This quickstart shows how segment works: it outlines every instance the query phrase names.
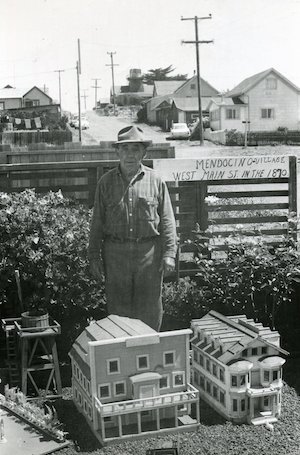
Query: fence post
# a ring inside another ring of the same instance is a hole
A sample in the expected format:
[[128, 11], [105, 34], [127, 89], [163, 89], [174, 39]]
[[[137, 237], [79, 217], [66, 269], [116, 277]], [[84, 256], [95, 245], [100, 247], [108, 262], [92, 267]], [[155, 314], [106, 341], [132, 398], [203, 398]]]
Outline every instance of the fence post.
[[297, 242], [297, 214], [298, 216], [297, 209], [297, 160], [296, 156], [289, 156], [289, 216], [293, 216], [296, 222], [289, 222], [289, 232], [293, 239]]
[[97, 182], [97, 167], [90, 167], [92, 168], [88, 168], [88, 201], [89, 207], [93, 207], [94, 201], [95, 193]]

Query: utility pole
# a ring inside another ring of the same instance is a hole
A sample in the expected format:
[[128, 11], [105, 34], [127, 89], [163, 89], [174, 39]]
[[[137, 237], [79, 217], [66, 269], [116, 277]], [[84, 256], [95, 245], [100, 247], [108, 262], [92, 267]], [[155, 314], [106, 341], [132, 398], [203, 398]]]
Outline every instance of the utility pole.
[[204, 44], [213, 43], [213, 40], [199, 41], [198, 36], [198, 20], [210, 19], [213, 17], [210, 13], [208, 17], [198, 17], [196, 16], [192, 18], [185, 18], [181, 17], [181, 20], [193, 20], [195, 24], [195, 41], [182, 41], [182, 43], [189, 44], [196, 44], [196, 55], [197, 73], [197, 77], [198, 99], [198, 105], [199, 125], [200, 145], [203, 145], [203, 121], [202, 116], [201, 93], [201, 88], [200, 69], [199, 46], [199, 44], [206, 43]]
[[88, 94], [87, 96], [86, 93], [87, 89], [83, 89], [84, 95], [81, 95], [82, 98], [84, 98], [84, 102], [85, 110], [86, 112], [86, 98], [88, 98]]
[[78, 111], [79, 119], [78, 117], [79, 123], [79, 140], [81, 143], [81, 112], [80, 93], [80, 83], [81, 65], [80, 46], [80, 41], [78, 38], [78, 59], [76, 63], [77, 75], [77, 85], [78, 107]]
[[108, 56], [109, 54], [111, 59], [111, 64], [106, 64], [106, 66], [111, 66], [112, 76], [112, 80], [113, 98], [113, 103], [114, 115], [116, 115], [115, 98], [115, 92], [114, 75], [114, 66], [118, 66], [118, 64], [114, 64], [113, 61], [113, 55], [117, 53], [115, 52], [107, 52]]
[[64, 70], [59, 69], [61, 70], [56, 70], [53, 72], [57, 72], [59, 76], [59, 98], [60, 110], [61, 108], [61, 78], [60, 73], [66, 71]]
[[100, 79], [95, 78], [91, 80], [95, 81], [95, 85], [90, 87], [95, 88], [95, 111], [97, 108], [97, 89], [100, 88], [102, 88], [97, 85], [98, 83], [98, 82]]

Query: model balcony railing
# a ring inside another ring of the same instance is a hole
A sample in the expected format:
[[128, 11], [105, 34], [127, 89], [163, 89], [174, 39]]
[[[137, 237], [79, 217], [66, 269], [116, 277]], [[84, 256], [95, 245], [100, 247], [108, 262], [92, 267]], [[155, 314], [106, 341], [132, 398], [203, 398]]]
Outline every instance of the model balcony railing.
[[282, 387], [282, 383], [281, 381], [277, 383], [271, 383], [270, 386], [264, 386], [260, 385], [254, 386], [247, 388], [246, 392], [249, 397], [257, 397], [269, 395], [272, 395], [278, 392]]
[[100, 414], [104, 416], [110, 416], [116, 414], [125, 414], [129, 412], [137, 412], [139, 411], [162, 407], [167, 407], [182, 404], [187, 404], [199, 401], [199, 391], [189, 383], [187, 386], [187, 391], [175, 393], [161, 395], [153, 397], [122, 401], [105, 404], [102, 404], [100, 400], [96, 397], [94, 397], [95, 407]]

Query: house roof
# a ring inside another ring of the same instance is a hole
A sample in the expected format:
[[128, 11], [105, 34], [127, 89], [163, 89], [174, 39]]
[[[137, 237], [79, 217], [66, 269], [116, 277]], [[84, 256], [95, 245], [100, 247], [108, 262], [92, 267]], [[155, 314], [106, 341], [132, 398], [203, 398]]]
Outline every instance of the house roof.
[[[177, 97], [173, 99], [173, 102], [177, 108], [178, 109], [184, 111], [198, 111], [198, 98], [194, 97], [190, 97], [178, 98]], [[201, 103], [202, 111], [207, 109], [208, 105], [210, 101], [211, 97], [201, 97]]]
[[[216, 95], [220, 92], [219, 91], [215, 89], [212, 85], [207, 82], [207, 81], [200, 77], [201, 89], [201, 95], [204, 96], [212, 96], [211, 93], [208, 94], [204, 91], [206, 86], [208, 86], [214, 91]], [[186, 81], [179, 87], [178, 87], [174, 93], [177, 94], [187, 85], [190, 83], [197, 83], [197, 75], [194, 76]]]
[[202, 318], [192, 321], [192, 327], [201, 329], [214, 340], [218, 340], [222, 346], [222, 351], [219, 347], [213, 346], [210, 340], [202, 340], [195, 345], [200, 348], [223, 363], [228, 364], [240, 353], [256, 340], [260, 340], [265, 344], [274, 348], [285, 355], [289, 353], [283, 349], [274, 342], [274, 338], [279, 340], [279, 333], [254, 321], [253, 319], [247, 319], [246, 315], [230, 316], [226, 317], [214, 311], [211, 311]]
[[154, 81], [154, 86], [157, 96], [169, 95], [176, 91], [177, 89], [185, 83], [185, 81], [181, 80], [182, 81], [174, 80], [167, 80], [163, 81]]
[[34, 86], [26, 92], [23, 96], [24, 97], [29, 94], [32, 90], [36, 89], [37, 90], [41, 93], [47, 97], [51, 100], [53, 99], [46, 93], [38, 87], [36, 86]]
[[21, 99], [23, 98], [24, 90], [25, 89], [13, 88], [2, 88], [4, 89], [0, 89], [0, 99]]
[[239, 97], [235, 97], [233, 98], [229, 97], [225, 96], [227, 97], [216, 97], [210, 98], [210, 100], [207, 106], [207, 109], [208, 111], [212, 103], [220, 107], [222, 106], [226, 106], [241, 105], [247, 106], [247, 103], [242, 102]]
[[272, 73], [273, 73], [293, 88], [299, 93], [300, 89], [276, 70], [274, 68], [270, 68], [245, 79], [230, 91], [226, 93], [226, 97], [233, 97], [242, 95], [246, 93], [261, 81]]
[[110, 315], [107, 317], [98, 321], [94, 321], [88, 326], [84, 330], [77, 338], [73, 344], [70, 353], [80, 365], [82, 369], [86, 369], [89, 364], [89, 342], [104, 340], [111, 340], [119, 338], [129, 338], [135, 336], [156, 334], [156, 331], [141, 321], [136, 319], [114, 315]]

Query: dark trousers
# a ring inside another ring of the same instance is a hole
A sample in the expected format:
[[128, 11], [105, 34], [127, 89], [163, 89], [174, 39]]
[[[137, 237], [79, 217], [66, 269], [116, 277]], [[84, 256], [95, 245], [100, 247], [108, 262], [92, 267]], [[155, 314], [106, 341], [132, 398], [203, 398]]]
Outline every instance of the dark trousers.
[[130, 242], [118, 243], [108, 240], [104, 242], [103, 256], [105, 271], [105, 280], [106, 296], [108, 313], [133, 318], [140, 319], [155, 330], [159, 331], [161, 325], [163, 312], [161, 296], [162, 288], [162, 279], [163, 275], [161, 270], [162, 256], [160, 239], [159, 238], [139, 243]]

